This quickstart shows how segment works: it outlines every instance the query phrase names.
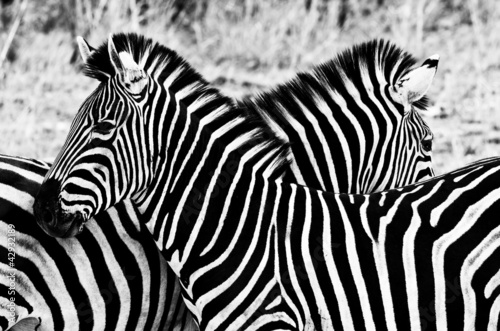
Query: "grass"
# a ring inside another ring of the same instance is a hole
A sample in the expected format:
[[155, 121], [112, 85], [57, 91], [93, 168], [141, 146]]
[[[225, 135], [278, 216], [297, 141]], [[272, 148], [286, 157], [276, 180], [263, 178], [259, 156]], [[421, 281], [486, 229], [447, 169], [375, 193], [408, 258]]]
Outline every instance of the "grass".
[[[236, 97], [285, 81], [299, 70], [305, 70], [332, 57], [341, 50], [353, 44], [375, 38], [386, 38], [405, 48], [420, 60], [438, 52], [441, 57], [438, 72], [430, 91], [431, 107], [425, 118], [434, 133], [434, 157], [436, 172], [443, 173], [481, 158], [500, 154], [500, 111], [496, 109], [500, 103], [500, 36], [496, 33], [500, 28], [500, 5], [493, 1], [486, 1], [458, 10], [448, 10], [438, 1], [391, 2], [381, 9], [366, 7], [350, 16], [341, 30], [337, 25], [338, 10], [331, 5], [328, 14], [320, 20], [318, 10], [306, 11], [300, 1], [258, 1], [258, 9], [252, 16], [237, 10], [236, 1], [225, 0], [211, 3], [202, 19], [191, 22], [190, 26], [174, 25], [166, 27], [160, 19], [152, 20], [138, 31], [156, 39], [179, 52], [210, 81], [218, 85], [224, 92]], [[0, 152], [52, 160], [62, 146], [72, 119], [80, 105], [98, 83], [83, 76], [69, 63], [73, 50], [73, 39], [61, 29], [55, 29], [48, 33], [37, 32], [27, 24], [16, 39], [16, 60], [6, 65], [4, 75], [0, 77]], [[93, 46], [102, 43], [110, 31], [130, 31], [127, 19], [93, 29], [88, 40]], [[0, 32], [0, 43], [4, 38]]]

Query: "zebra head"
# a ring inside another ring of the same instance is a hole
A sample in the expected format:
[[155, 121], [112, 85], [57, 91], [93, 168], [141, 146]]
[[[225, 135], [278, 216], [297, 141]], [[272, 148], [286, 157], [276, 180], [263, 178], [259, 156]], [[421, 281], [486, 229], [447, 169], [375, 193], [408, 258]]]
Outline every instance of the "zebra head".
[[77, 40], [80, 52], [85, 64], [84, 69], [87, 75], [99, 79], [100, 83], [96, 89], [84, 102], [73, 121], [65, 144], [46, 177], [35, 200], [34, 211], [38, 223], [48, 234], [59, 237], [73, 236], [81, 231], [84, 223], [100, 211], [105, 210], [125, 198], [140, 195], [147, 185], [151, 177], [153, 154], [149, 146], [151, 138], [144, 134], [146, 113], [152, 109], [148, 99], [148, 90], [154, 89], [155, 79], [145, 70], [146, 66], [153, 70], [156, 63], [144, 63], [148, 56], [139, 52], [149, 49], [135, 50], [133, 38], [144, 38], [136, 35], [126, 38], [122, 35], [110, 35], [107, 45], [103, 45], [97, 50], [88, 45], [80, 36]]
[[[397, 175], [388, 186], [390, 188], [403, 186], [426, 179], [430, 178], [434, 176], [434, 171], [432, 165], [432, 144], [433, 136], [431, 131], [420, 115], [419, 110], [425, 108], [427, 104], [427, 100], [425, 96], [432, 82], [438, 67], [439, 55], [433, 55], [425, 60], [420, 67], [410, 70], [401, 76], [392, 86], [388, 87], [389, 94], [393, 101], [401, 106], [395, 108], [402, 108], [401, 125], [395, 126], [401, 130], [399, 135], [398, 135], [404, 147], [395, 151], [395, 158], [399, 160], [396, 163], [394, 174]], [[386, 189], [385, 184], [379, 188]]]

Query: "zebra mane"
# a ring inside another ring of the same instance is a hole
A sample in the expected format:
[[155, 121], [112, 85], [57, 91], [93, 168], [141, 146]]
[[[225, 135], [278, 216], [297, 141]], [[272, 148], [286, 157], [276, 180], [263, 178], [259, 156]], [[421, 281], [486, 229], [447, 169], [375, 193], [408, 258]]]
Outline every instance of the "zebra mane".
[[356, 45], [343, 51], [333, 59], [321, 65], [314, 69], [314, 75], [324, 75], [328, 77], [330, 75], [339, 76], [341, 71], [354, 82], [360, 78], [361, 68], [367, 68], [370, 74], [374, 74], [376, 70], [381, 70], [389, 84], [393, 85], [417, 63], [416, 59], [411, 55], [391, 42], [381, 39], [376, 39]]
[[[300, 73], [294, 78], [289, 81], [256, 96], [248, 97], [241, 101], [241, 106], [251, 108], [260, 113], [266, 119], [269, 115], [265, 112], [273, 112], [275, 116], [281, 117], [282, 110], [293, 115], [300, 108], [295, 100], [300, 100], [306, 107], [315, 105], [317, 97], [323, 98], [333, 91], [342, 94], [348, 94], [346, 86], [353, 85], [359, 87], [364, 86], [363, 75], [369, 74], [372, 81], [376, 81], [377, 74], [383, 75], [387, 84], [394, 85], [400, 78], [411, 70], [416, 63], [416, 59], [404, 50], [387, 41], [380, 39], [359, 44], [345, 50], [332, 59], [320, 65], [314, 67], [310, 71]], [[412, 105], [416, 108], [425, 111], [429, 100], [424, 96]]]
[[[236, 117], [245, 118], [241, 130], [257, 132], [252, 139], [256, 143], [263, 140], [268, 141], [271, 148], [275, 148], [282, 162], [276, 163], [276, 169], [284, 169], [290, 162], [288, 143], [284, 140], [276, 137], [265, 121], [259, 114], [244, 107], [240, 107], [230, 98], [224, 95], [216, 88], [210, 85], [193, 67], [174, 51], [146, 37], [133, 33], [120, 33], [113, 35], [113, 41], [117, 52], [125, 51], [132, 55], [135, 62], [139, 64], [152, 76], [157, 77], [159, 81], [163, 81], [171, 75], [176, 76], [170, 86], [182, 87], [187, 86], [194, 86], [188, 97], [183, 99], [184, 103], [198, 102], [201, 106], [197, 113], [204, 113], [224, 108], [224, 111], [219, 111], [220, 115], [219, 119]], [[97, 48], [93, 49], [82, 70], [86, 76], [105, 82], [116, 74], [114, 67], [111, 62], [108, 51], [108, 45], [107, 40]]]
[[[144, 36], [133, 33], [118, 33], [113, 35], [113, 39], [117, 52], [127, 51], [131, 55], [136, 63], [142, 63], [148, 72], [162, 71], [162, 75], [167, 75], [173, 71], [182, 68], [183, 76], [193, 76], [192, 79], [200, 81], [207, 84], [203, 77], [199, 74], [180, 56], [174, 51]], [[86, 76], [96, 79], [100, 81], [105, 81], [116, 74], [115, 70], [111, 62], [108, 51], [108, 42], [104, 41], [98, 48], [93, 49], [89, 57], [83, 67], [83, 71]]]

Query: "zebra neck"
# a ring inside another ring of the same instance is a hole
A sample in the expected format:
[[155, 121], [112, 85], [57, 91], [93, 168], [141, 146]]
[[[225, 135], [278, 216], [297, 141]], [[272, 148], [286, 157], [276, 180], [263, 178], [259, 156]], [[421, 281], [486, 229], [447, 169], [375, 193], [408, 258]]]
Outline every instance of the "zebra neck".
[[[199, 166], [189, 172], [190, 176], [178, 177], [176, 185], [169, 185], [168, 176], [161, 176], [155, 184], [155, 188], [139, 208], [144, 220], [149, 220], [148, 227], [167, 260], [171, 259], [175, 251], [180, 251], [180, 258], [186, 260], [188, 254], [185, 250], [186, 244], [201, 237], [209, 246], [208, 239], [217, 237], [217, 229], [232, 223], [229, 227], [236, 227], [239, 214], [246, 212], [254, 214], [256, 210], [247, 210], [254, 200], [247, 200], [251, 191], [260, 200], [259, 194], [263, 195], [261, 187], [267, 183], [276, 181], [287, 164], [287, 155], [288, 151], [287, 147], [276, 148], [267, 143], [262, 143], [254, 147], [246, 146], [240, 147], [249, 150], [240, 156], [241, 150], [230, 146], [225, 150], [221, 150], [213, 160], [204, 159], [193, 162]], [[231, 229], [226, 235], [234, 235]], [[165, 163], [163, 174], [167, 172]], [[204, 171], [205, 166], [210, 170]], [[234, 204], [238, 206], [235, 210]]]
[[[275, 135], [290, 145], [294, 160], [297, 164], [292, 165], [292, 170], [295, 175], [295, 182], [309, 187], [326, 191], [354, 193], [372, 191], [380, 187], [384, 188], [392, 169], [385, 171], [375, 171], [390, 163], [383, 158], [376, 161], [382, 164], [379, 168], [372, 170], [373, 159], [385, 153], [385, 146], [389, 144], [382, 141], [388, 142], [401, 127], [400, 112], [397, 108], [386, 102], [387, 98], [384, 87], [387, 83], [378, 69], [372, 67], [370, 75], [367, 69], [356, 73], [368, 87], [352, 80], [356, 77], [349, 77], [333, 64], [316, 68], [310, 73], [301, 74], [289, 82], [269, 91], [242, 101], [240, 105], [261, 118]], [[319, 169], [329, 169], [322, 173]]]
[[200, 94], [199, 89], [189, 90], [196, 84], [191, 84], [171, 97], [176, 99], [168, 103], [177, 105], [175, 110], [163, 108], [166, 113], [158, 111], [156, 116], [164, 119], [159, 123], [155, 117], [150, 128], [162, 127], [159, 133], [151, 136], [159, 138], [155, 169], [151, 184], [141, 196], [133, 199], [148, 222], [148, 227], [161, 247], [172, 246], [175, 238], [180, 238], [179, 243], [187, 241], [198, 221], [207, 217], [206, 212], [207, 208], [218, 208], [219, 212], [212, 215], [220, 215], [226, 199], [230, 199], [247, 190], [252, 178], [256, 176], [272, 180], [280, 177], [288, 165], [288, 146], [268, 132], [268, 129], [259, 118], [233, 105], [229, 98], [220, 95], [215, 89], [205, 87]]

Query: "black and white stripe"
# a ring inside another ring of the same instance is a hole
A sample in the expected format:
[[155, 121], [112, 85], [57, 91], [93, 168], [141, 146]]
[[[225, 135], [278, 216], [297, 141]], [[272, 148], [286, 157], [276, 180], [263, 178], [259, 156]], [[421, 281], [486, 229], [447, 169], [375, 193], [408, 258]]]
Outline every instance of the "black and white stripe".
[[[419, 115], [419, 109], [425, 107], [425, 94], [437, 69], [437, 57], [432, 57], [420, 67], [412, 70], [414, 59], [406, 53], [386, 42], [376, 41], [364, 44], [347, 51], [328, 63], [316, 68], [309, 74], [301, 74], [294, 80], [261, 97], [255, 102], [246, 101], [236, 105], [212, 88], [174, 52], [143, 37], [132, 35], [116, 35], [119, 52], [112, 42], [95, 50], [81, 39], [79, 44], [86, 66], [87, 74], [100, 80], [101, 84], [85, 102], [74, 120], [70, 134], [49, 176], [53, 181], [44, 187], [53, 191], [70, 172], [79, 172], [73, 178], [74, 182], [67, 182], [61, 196], [64, 206], [63, 213], [81, 212], [80, 223], [89, 216], [92, 209], [106, 209], [126, 195], [138, 200], [157, 174], [159, 163], [169, 145], [174, 145], [169, 121], [184, 121], [171, 108], [188, 107], [186, 121], [190, 121], [194, 112], [230, 109], [256, 121], [265, 121], [265, 128], [261, 139], [279, 140], [284, 144], [291, 144], [292, 158], [287, 180], [317, 188], [342, 192], [370, 192], [414, 182], [432, 174], [431, 155], [432, 134]], [[113, 178], [110, 173], [116, 174], [115, 182], [103, 193], [105, 185], [87, 186], [86, 191], [90, 200], [83, 204], [69, 200], [71, 188], [81, 188], [90, 183], [84, 177], [96, 177], [105, 181]], [[94, 169], [92, 173], [72, 167], [76, 160], [89, 164]], [[120, 150], [115, 153], [106, 147], [107, 142], [117, 137]], [[98, 147], [103, 157], [95, 158], [95, 149], [90, 147]], [[117, 135], [117, 128], [128, 131], [127, 135]], [[77, 228], [64, 229], [68, 234], [77, 232]], [[123, 164], [123, 169], [112, 168], [113, 164]], [[114, 60], [110, 59], [109, 52], [114, 52]], [[320, 129], [314, 123], [324, 123]], [[101, 169], [110, 169], [100, 174]]]
[[498, 330], [500, 323], [500, 195], [500, 158], [484, 160], [434, 179], [402, 188], [366, 195], [330, 194], [282, 183], [276, 186], [277, 195], [275, 249], [279, 261], [275, 274], [280, 283], [284, 299], [294, 312], [298, 329], [307, 329], [306, 325], [314, 325], [315, 329], [397, 330]]
[[[273, 180], [280, 172], [281, 148], [264, 143], [254, 144], [245, 139], [248, 160], [237, 165], [239, 175], [231, 179], [226, 190], [215, 191], [203, 201], [199, 214], [190, 213], [191, 218], [175, 217], [196, 209], [197, 200], [185, 199], [185, 203], [173, 204], [156, 238], [165, 248], [163, 252], [182, 281], [202, 329], [261, 329], [265, 330], [284, 329], [302, 330], [315, 329], [422, 330], [427, 329], [450, 330], [496, 330], [499, 322], [500, 295], [500, 240], [500, 158], [487, 160], [428, 181], [403, 188], [367, 195], [331, 194]], [[238, 160], [238, 147], [234, 149], [229, 161]], [[238, 191], [238, 200], [229, 194]], [[227, 215], [222, 219], [216, 215]]]
[[[433, 176], [431, 161], [432, 133], [420, 116], [420, 111], [425, 111], [427, 102], [424, 95], [432, 80], [437, 68], [438, 55], [431, 56], [419, 68], [413, 69], [415, 58], [395, 46], [383, 41], [372, 41], [351, 48], [334, 59], [315, 68], [309, 72], [299, 74], [296, 78], [265, 93], [243, 100], [239, 105], [260, 114], [277, 136], [290, 144], [292, 152], [292, 171], [298, 183], [326, 191], [352, 193], [368, 193], [406, 185]], [[395, 96], [394, 87], [411, 91], [403, 102]]]
[[[0, 232], [2, 236], [0, 243], [0, 289], [0, 330], [7, 330], [15, 321], [17, 328], [29, 321], [38, 325], [38, 330], [197, 330], [190, 314], [183, 304], [177, 279], [158, 251], [145, 227], [138, 220], [135, 208], [130, 202], [121, 203], [96, 217], [77, 239], [62, 240], [49, 237], [38, 227], [32, 214], [33, 199], [50, 165], [34, 160], [0, 155]], [[8, 260], [8, 237], [13, 238], [15, 255], [12, 261]], [[15, 306], [9, 303], [10, 298], [14, 298]], [[9, 262], [14, 262], [14, 268], [10, 267]], [[9, 236], [9, 231], [13, 228], [13, 235]]]
[[[87, 73], [101, 80], [101, 84], [80, 109], [65, 145], [37, 195], [35, 210], [40, 225], [52, 235], [70, 237], [76, 234], [90, 216], [126, 198], [132, 198], [165, 257], [182, 282], [187, 303], [203, 329], [296, 329], [325, 328], [342, 323], [348, 328], [350, 320], [364, 320], [368, 310], [381, 308], [370, 303], [380, 296], [380, 285], [362, 274], [360, 260], [371, 257], [384, 258], [368, 249], [373, 244], [366, 233], [358, 248], [368, 255], [353, 256], [353, 236], [363, 233], [348, 231], [343, 241], [351, 247], [344, 255], [339, 252], [339, 266], [347, 271], [356, 286], [369, 282], [371, 287], [361, 286], [359, 291], [370, 291], [370, 296], [361, 295], [362, 302], [352, 316], [335, 309], [335, 304], [325, 298], [341, 297], [340, 289], [328, 292], [328, 285], [335, 281], [335, 271], [323, 266], [326, 271], [314, 279], [305, 274], [304, 285], [298, 281], [301, 270], [294, 267], [296, 259], [306, 255], [305, 267], [310, 268], [312, 259], [307, 233], [321, 233], [320, 242], [332, 251], [335, 243], [322, 238], [337, 235], [336, 217], [340, 216], [345, 227], [351, 226], [338, 195], [323, 193], [285, 182], [281, 175], [290, 168], [289, 147], [284, 140], [266, 137], [269, 127], [256, 112], [239, 107], [210, 87], [172, 51], [135, 35], [118, 35], [96, 50], [88, 50]], [[407, 120], [417, 112], [410, 102], [422, 96], [427, 88], [410, 89], [436, 71], [424, 64], [422, 71], [411, 71], [394, 85], [386, 85], [387, 96], [401, 105]], [[350, 303], [357, 297], [348, 290], [353, 285], [344, 280], [339, 281]], [[391, 323], [390, 317], [378, 316], [377, 327]], [[364, 196], [348, 196], [346, 201], [352, 204]], [[409, 155], [414, 156], [422, 149], [412, 148]]]

